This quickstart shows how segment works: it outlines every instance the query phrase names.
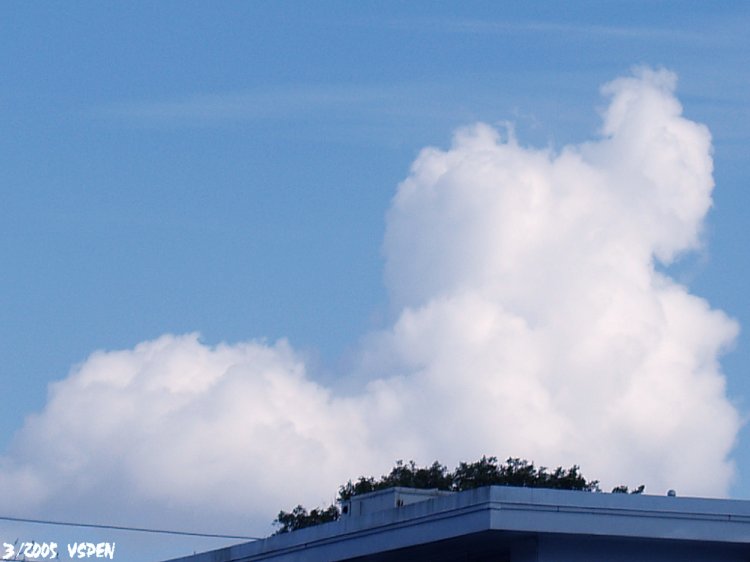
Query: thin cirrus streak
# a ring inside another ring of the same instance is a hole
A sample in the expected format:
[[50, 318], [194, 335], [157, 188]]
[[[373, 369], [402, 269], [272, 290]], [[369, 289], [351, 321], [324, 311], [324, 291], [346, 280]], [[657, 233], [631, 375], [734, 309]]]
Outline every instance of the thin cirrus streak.
[[170, 122], [179, 121], [219, 123], [251, 120], [273, 120], [298, 117], [318, 111], [341, 112], [354, 107], [359, 111], [372, 112], [392, 107], [403, 94], [402, 89], [375, 85], [369, 86], [358, 86], [329, 84], [314, 87], [307, 85], [297, 87], [292, 85], [282, 89], [239, 92], [193, 94], [182, 98], [159, 101], [150, 100], [122, 102], [96, 108], [91, 115], [101, 119], [127, 120], [138, 122]]
[[590, 37], [612, 39], [632, 39], [636, 38], [657, 40], [684, 41], [706, 40], [708, 36], [703, 33], [671, 29], [667, 27], [632, 27], [605, 25], [567, 23], [531, 20], [526, 22], [459, 18], [447, 19], [437, 19], [421, 18], [413, 20], [403, 19], [390, 21], [390, 27], [396, 29], [422, 29], [434, 32], [469, 34], [553, 34], [576, 38]]

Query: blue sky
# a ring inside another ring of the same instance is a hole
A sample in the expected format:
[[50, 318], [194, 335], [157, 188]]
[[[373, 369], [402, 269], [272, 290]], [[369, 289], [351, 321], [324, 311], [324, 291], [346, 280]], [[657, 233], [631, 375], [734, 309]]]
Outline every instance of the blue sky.
[[[5, 59], [0, 76], [0, 249], [4, 269], [0, 281], [0, 376], [5, 407], [0, 410], [0, 444], [7, 448], [29, 414], [45, 410], [49, 382], [62, 380], [94, 351], [128, 349], [166, 334], [200, 333], [205, 345], [285, 338], [306, 363], [311, 379], [336, 386], [353, 370], [365, 335], [390, 327], [399, 316], [383, 281], [385, 218], [397, 188], [424, 146], [449, 147], [454, 129], [480, 121], [502, 128], [511, 121], [521, 145], [555, 149], [596, 138], [605, 101], [598, 88], [638, 65], [668, 68], [678, 76], [676, 94], [688, 119], [706, 125], [712, 134], [715, 189], [699, 249], [662, 270], [737, 321], [742, 329], [730, 352], [720, 358], [729, 398], [744, 419], [750, 411], [750, 350], [747, 284], [750, 277], [749, 193], [750, 61], [750, 7], [742, 2], [576, 2], [524, 3], [327, 2], [315, 5], [303, 3], [7, 3], [0, 7], [0, 44]], [[739, 471], [730, 495], [750, 500], [750, 434], [743, 428], [732, 455]]]

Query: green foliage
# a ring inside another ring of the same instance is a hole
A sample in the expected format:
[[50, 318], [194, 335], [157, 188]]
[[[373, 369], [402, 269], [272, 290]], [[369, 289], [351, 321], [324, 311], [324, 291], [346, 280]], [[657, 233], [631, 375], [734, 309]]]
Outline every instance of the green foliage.
[[437, 488], [444, 490], [452, 489], [453, 478], [445, 466], [436, 461], [430, 467], [418, 468], [413, 460], [406, 464], [400, 459], [389, 474], [382, 476], [378, 481], [373, 477], [361, 477], [353, 484], [351, 480], [339, 488], [339, 501], [347, 500], [354, 496], [392, 487], [407, 487], [425, 489]]
[[308, 527], [337, 520], [340, 515], [338, 507], [332, 504], [327, 509], [315, 508], [308, 513], [306, 509], [300, 505], [296, 506], [291, 512], [280, 511], [273, 523], [279, 527], [275, 534], [279, 534], [289, 532]]
[[[518, 458], [509, 458], [501, 465], [495, 457], [484, 457], [473, 463], [461, 462], [452, 473], [437, 461], [427, 467], [418, 467], [413, 460], [406, 463], [400, 459], [389, 473], [378, 478], [362, 476], [354, 482], [350, 480], [339, 488], [338, 501], [346, 501], [355, 496], [393, 487], [404, 487], [453, 491], [462, 491], [491, 485], [587, 491], [600, 491], [597, 480], [588, 480], [582, 475], [578, 466], [574, 465], [567, 469], [560, 467], [550, 471], [545, 467], [536, 467], [533, 462]], [[299, 505], [290, 512], [280, 511], [274, 523], [280, 527], [277, 533], [283, 533], [339, 519], [340, 514], [338, 506], [332, 505], [325, 509], [314, 509], [308, 513], [304, 507]], [[631, 491], [626, 485], [613, 488], [612, 493], [641, 494], [646, 487], [642, 485]]]
[[361, 477], [355, 482], [350, 481], [339, 488], [339, 500], [344, 501], [354, 496], [396, 486], [429, 489], [460, 491], [481, 487], [495, 485], [593, 491], [598, 490], [598, 481], [588, 481], [581, 475], [579, 467], [575, 465], [568, 469], [558, 468], [549, 473], [546, 467], [537, 468], [532, 462], [517, 458], [510, 458], [503, 464], [498, 464], [497, 458], [484, 456], [479, 460], [472, 463], [461, 462], [453, 472], [449, 472], [445, 466], [436, 461], [431, 466], [419, 468], [414, 461], [404, 462], [399, 460], [390, 473], [377, 480], [373, 477]]
[[645, 485], [641, 484], [641, 485], [631, 491], [628, 487], [624, 485], [620, 485], [612, 489], [611, 493], [615, 494], [616, 493], [629, 494], [627, 493], [634, 494], [642, 494], [645, 489]]
[[463, 490], [471, 489], [491, 485], [499, 481], [501, 474], [498, 466], [496, 457], [489, 457], [483, 456], [480, 460], [473, 463], [469, 463], [461, 462], [453, 473], [453, 483], [452, 488]]
[[[496, 457], [482, 457], [482, 459], [473, 465], [468, 465], [468, 476], [477, 475], [481, 477], [477, 484], [481, 486], [521, 486], [527, 488], [551, 488], [561, 490], [579, 490], [587, 492], [596, 492], [599, 488], [599, 482], [595, 480], [588, 481], [581, 473], [579, 467], [574, 465], [566, 470], [560, 466], [550, 473], [545, 466], [535, 468], [534, 463], [523, 459], [510, 458], [502, 465], [498, 466]], [[465, 490], [476, 486], [467, 484], [456, 488]]]

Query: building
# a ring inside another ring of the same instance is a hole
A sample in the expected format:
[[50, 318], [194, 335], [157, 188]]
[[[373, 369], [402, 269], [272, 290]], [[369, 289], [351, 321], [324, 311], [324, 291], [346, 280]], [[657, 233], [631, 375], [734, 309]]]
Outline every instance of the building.
[[339, 521], [188, 557], [177, 559], [181, 562], [328, 562], [332, 561], [391, 562], [423, 560], [439, 562], [630, 562], [750, 562], [750, 501], [616, 494], [492, 486], [457, 493], [395, 488], [355, 497], [343, 506], [343, 514]]

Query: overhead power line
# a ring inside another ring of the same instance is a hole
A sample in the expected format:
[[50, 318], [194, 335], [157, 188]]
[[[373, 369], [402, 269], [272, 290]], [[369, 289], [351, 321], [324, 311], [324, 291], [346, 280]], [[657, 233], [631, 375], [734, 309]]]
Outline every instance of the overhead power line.
[[234, 539], [257, 540], [261, 540], [262, 537], [254, 537], [250, 536], [195, 532], [145, 528], [100, 524], [80, 523], [23, 518], [4, 516], [0, 516], [0, 520], [15, 522], [60, 526], [79, 527], [147, 533], [162, 534], [197, 537], [212, 538]]

